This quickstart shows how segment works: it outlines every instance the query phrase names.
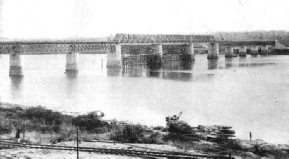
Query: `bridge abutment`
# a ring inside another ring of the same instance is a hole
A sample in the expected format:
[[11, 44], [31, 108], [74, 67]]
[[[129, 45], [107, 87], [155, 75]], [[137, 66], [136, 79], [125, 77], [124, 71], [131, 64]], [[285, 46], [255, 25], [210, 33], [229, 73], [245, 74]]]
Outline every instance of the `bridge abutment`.
[[195, 60], [194, 55], [194, 44], [192, 43], [191, 42], [188, 46], [188, 54], [192, 55], [191, 56], [191, 60], [194, 61]]
[[66, 67], [65, 72], [78, 72], [78, 54], [80, 53], [74, 52], [70, 52], [66, 54]]
[[109, 52], [111, 51], [107, 52], [107, 67], [122, 67], [122, 58], [121, 49], [121, 45], [117, 44], [116, 46], [115, 44], [115, 50], [111, 52]]
[[14, 54], [10, 54], [10, 61], [9, 76], [23, 76], [23, 73], [21, 61], [21, 55], [18, 53], [12, 53]]
[[219, 57], [219, 44], [217, 43], [210, 43], [208, 46], [208, 54], [207, 59], [218, 59]]
[[239, 49], [239, 56], [241, 56], [245, 57], [247, 54], [247, 47], [245, 46], [240, 46]]
[[233, 47], [229, 46], [227, 47], [225, 47], [225, 57], [233, 57]]
[[267, 55], [268, 54], [268, 50], [269, 50], [267, 45], [263, 46], [261, 46], [261, 50], [260, 55]]

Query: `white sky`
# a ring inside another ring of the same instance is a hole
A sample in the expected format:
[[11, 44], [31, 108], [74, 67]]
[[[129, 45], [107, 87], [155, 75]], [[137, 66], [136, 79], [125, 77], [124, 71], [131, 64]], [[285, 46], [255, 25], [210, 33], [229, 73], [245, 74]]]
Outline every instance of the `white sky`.
[[150, 34], [154, 33], [171, 34], [209, 33], [217, 31], [240, 31], [263, 30], [289, 30], [289, 0], [98, 0], [0, 0], [3, 2], [2, 11], [2, 36], [10, 38], [56, 38], [79, 37], [97, 37], [106, 36], [116, 33], [139, 33]]

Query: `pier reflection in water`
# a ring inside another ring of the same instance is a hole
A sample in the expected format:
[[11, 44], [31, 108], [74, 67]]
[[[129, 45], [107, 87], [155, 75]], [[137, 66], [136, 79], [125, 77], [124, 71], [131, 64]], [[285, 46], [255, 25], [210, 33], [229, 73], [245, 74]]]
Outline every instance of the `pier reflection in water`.
[[79, 72], [77, 71], [66, 71], [65, 73], [68, 79], [73, 79], [77, 78]]
[[209, 60], [208, 61], [208, 68], [209, 70], [213, 70], [218, 68], [218, 59], [211, 59]]
[[249, 67], [247, 66], [248, 64], [246, 61], [247, 58], [245, 57], [239, 57], [239, 67]]
[[22, 92], [23, 82], [23, 76], [10, 76], [10, 80], [11, 82], [10, 86], [11, 90], [11, 95], [12, 99], [16, 99], [23, 96], [23, 90]]
[[233, 67], [233, 63], [234, 59], [233, 57], [229, 58], [225, 58], [225, 66], [226, 68], [230, 68]]
[[[191, 71], [193, 67], [193, 62], [186, 61], [180, 60], [177, 61], [175, 60], [171, 61], [164, 61], [163, 65], [157, 64], [148, 64], [147, 66], [131, 65], [128, 67], [123, 67], [122, 72], [122, 76], [131, 77], [153, 77], [165, 79], [176, 80], [184, 81], [188, 81], [192, 80], [193, 76]], [[108, 72], [111, 72], [111, 70], [115, 70], [117, 68], [108, 68]], [[185, 69], [188, 72], [184, 72]]]

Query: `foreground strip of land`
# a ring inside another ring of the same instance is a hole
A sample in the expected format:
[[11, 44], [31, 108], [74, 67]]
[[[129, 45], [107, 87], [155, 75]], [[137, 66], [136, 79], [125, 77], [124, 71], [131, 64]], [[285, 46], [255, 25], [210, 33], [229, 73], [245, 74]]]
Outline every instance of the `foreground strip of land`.
[[6, 140], [0, 140], [1, 149], [2, 148], [23, 147], [25, 148], [40, 149], [61, 150], [74, 151], [89, 152], [105, 154], [123, 155], [127, 156], [142, 157], [148, 158], [163, 157], [191, 159], [204, 158], [225, 158], [225, 156], [217, 156], [201, 155], [185, 153], [175, 152], [171, 152], [165, 151], [167, 152], [148, 151], [132, 150], [120, 149], [116, 149], [110, 148], [112, 149], [104, 148], [84, 147], [80, 147], [62, 146], [48, 145], [28, 144], [23, 144], [12, 141]]

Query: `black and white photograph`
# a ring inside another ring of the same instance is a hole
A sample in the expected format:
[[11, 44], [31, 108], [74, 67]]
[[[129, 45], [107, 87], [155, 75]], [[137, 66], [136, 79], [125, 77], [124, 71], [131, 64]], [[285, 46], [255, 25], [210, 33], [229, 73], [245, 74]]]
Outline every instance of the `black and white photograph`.
[[0, 0], [0, 159], [224, 159], [289, 159], [289, 0], [283, 0]]

